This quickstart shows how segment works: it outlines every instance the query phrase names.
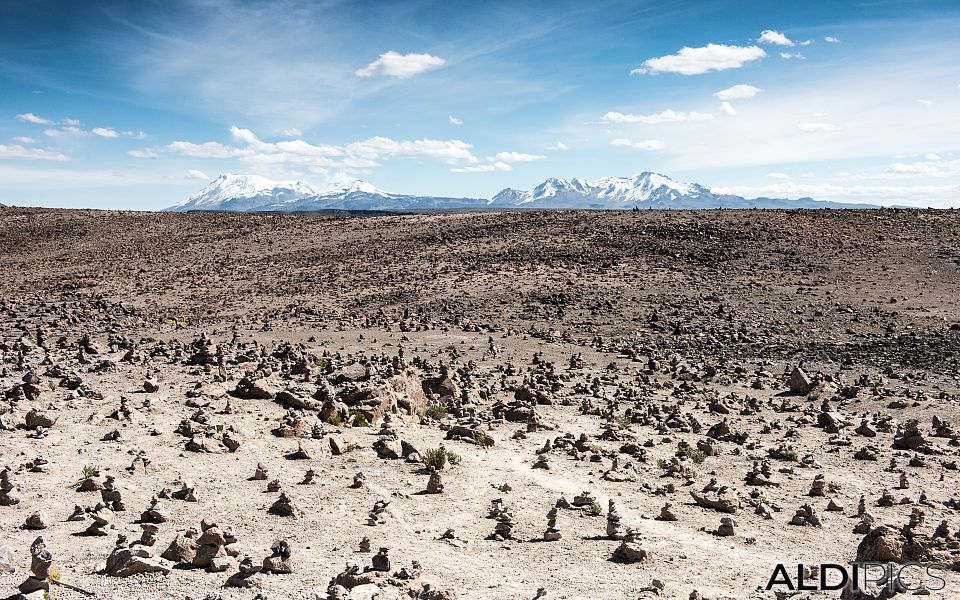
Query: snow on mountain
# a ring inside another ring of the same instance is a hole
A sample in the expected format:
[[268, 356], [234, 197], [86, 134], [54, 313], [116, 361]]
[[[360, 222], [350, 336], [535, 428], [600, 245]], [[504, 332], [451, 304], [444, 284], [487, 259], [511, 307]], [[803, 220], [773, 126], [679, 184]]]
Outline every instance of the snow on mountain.
[[195, 210], [220, 211], [246, 211], [255, 210], [264, 205], [284, 205], [294, 203], [301, 198], [319, 194], [320, 190], [303, 181], [276, 182], [261, 176], [253, 175], [223, 174], [200, 191], [178, 204], [165, 210], [179, 212]]
[[303, 181], [277, 183], [262, 177], [250, 175], [223, 175], [199, 192], [167, 211], [208, 210], [212, 211], [283, 212], [303, 212], [333, 210], [376, 211], [478, 209], [621, 209], [644, 208], [673, 209], [752, 208], [866, 208], [870, 206], [815, 201], [807, 197], [795, 200], [763, 198], [747, 199], [736, 195], [716, 194], [698, 184], [677, 182], [661, 174], [644, 172], [630, 177], [604, 177], [594, 180], [549, 178], [530, 191], [506, 188], [490, 199], [456, 198], [407, 195], [388, 193], [366, 182], [358, 180], [339, 188], [323, 192]]
[[710, 202], [718, 197], [702, 186], [676, 182], [665, 176], [649, 172], [644, 172], [632, 177], [605, 177], [590, 181], [579, 179], [567, 180], [555, 178], [548, 179], [536, 187], [532, 192], [506, 189], [497, 194], [491, 202], [491, 206], [534, 208], [591, 208], [620, 209], [643, 205], [664, 208], [682, 208], [692, 202]]

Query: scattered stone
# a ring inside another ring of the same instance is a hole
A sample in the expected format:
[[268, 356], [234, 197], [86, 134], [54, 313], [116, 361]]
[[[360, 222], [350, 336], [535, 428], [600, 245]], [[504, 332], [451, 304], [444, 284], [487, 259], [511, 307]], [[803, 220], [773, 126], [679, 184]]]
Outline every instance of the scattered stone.
[[24, 525], [25, 529], [40, 530], [48, 528], [48, 519], [46, 515], [43, 511], [38, 511], [31, 513], [25, 520]]

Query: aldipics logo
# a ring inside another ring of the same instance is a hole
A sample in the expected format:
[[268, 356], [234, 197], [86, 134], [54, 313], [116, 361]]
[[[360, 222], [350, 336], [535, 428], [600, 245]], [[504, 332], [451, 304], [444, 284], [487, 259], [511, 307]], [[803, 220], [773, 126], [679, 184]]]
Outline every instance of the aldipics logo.
[[909, 592], [921, 590], [938, 591], [946, 588], [946, 579], [940, 574], [949, 570], [947, 566], [939, 563], [907, 563], [855, 562], [848, 565], [825, 563], [817, 566], [799, 564], [791, 566], [777, 564], [766, 585], [767, 591], [777, 588], [792, 591], [834, 591], [848, 588], [859, 591], [885, 590], [889, 592]]

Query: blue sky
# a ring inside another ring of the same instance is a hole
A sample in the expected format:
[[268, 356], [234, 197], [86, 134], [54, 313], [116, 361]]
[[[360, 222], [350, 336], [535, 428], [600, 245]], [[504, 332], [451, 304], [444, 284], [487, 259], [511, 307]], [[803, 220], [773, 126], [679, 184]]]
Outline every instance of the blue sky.
[[172, 205], [224, 172], [253, 173], [280, 180], [303, 179], [323, 189], [361, 178], [391, 192], [488, 198], [504, 187], [529, 189], [548, 177], [626, 176], [648, 170], [732, 193], [925, 206], [960, 206], [960, 4], [954, 1], [774, 2], [725, 1], [655, 2], [330, 2], [209, 0], [185, 2], [59, 2], [0, 2], [0, 203], [49, 206], [156, 209]]

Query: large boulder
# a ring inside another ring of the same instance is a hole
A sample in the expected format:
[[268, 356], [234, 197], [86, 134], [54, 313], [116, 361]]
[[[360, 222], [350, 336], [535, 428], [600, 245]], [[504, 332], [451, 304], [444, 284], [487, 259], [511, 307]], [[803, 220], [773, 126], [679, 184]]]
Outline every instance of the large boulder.
[[387, 413], [397, 414], [419, 418], [425, 414], [427, 401], [418, 377], [411, 373], [392, 376], [381, 383], [343, 393], [340, 397], [350, 409], [360, 411], [369, 423], [375, 423]]

